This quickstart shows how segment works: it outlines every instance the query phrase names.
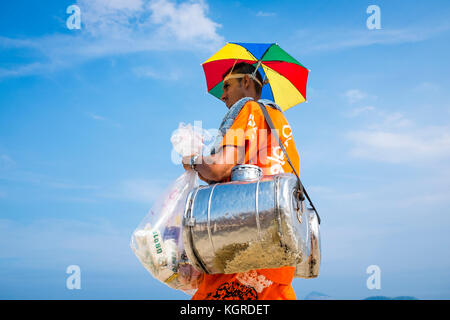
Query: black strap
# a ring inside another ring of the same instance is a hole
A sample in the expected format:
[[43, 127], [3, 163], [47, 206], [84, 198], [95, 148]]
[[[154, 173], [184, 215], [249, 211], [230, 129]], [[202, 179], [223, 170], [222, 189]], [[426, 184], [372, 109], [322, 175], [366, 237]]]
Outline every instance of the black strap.
[[304, 194], [308, 200], [310, 205], [315, 212], [317, 216], [319, 224], [320, 224], [321, 220], [319, 215], [309, 196], [300, 179], [298, 174], [295, 169], [287, 153], [275, 127], [267, 110], [264, 104], [258, 102], [258, 104], [259, 104], [266, 121], [270, 128], [272, 133], [275, 137], [277, 140], [280, 147], [284, 153], [286, 157], [288, 162], [293, 170], [296, 177], [297, 177], [299, 189], [300, 191], [301, 200], [303, 201], [304, 200], [303, 195]]

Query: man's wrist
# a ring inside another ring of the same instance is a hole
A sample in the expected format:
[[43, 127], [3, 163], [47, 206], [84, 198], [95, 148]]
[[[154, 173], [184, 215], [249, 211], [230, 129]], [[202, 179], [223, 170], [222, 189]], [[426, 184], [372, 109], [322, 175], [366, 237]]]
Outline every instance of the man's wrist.
[[197, 166], [198, 162], [199, 155], [193, 155], [190, 160], [190, 166], [192, 170], [197, 171], [196, 168], [196, 164]]

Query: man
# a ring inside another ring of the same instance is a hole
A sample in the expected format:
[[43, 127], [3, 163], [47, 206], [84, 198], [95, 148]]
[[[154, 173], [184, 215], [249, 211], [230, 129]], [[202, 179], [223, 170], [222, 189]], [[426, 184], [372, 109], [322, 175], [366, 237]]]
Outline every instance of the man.
[[[223, 75], [223, 93], [222, 98], [229, 110], [219, 130], [225, 135], [214, 149], [211, 156], [205, 157], [195, 156], [183, 158], [183, 164], [186, 170], [194, 169], [198, 172], [200, 179], [209, 182], [222, 182], [229, 181], [232, 168], [238, 164], [248, 163], [256, 165], [263, 169], [263, 175], [271, 175], [283, 172], [293, 172], [283, 152], [272, 135], [257, 101], [267, 105], [267, 110], [294, 167], [299, 173], [299, 156], [292, 137], [292, 131], [280, 108], [272, 102], [260, 99], [263, 84], [263, 80], [259, 72], [255, 72], [255, 67], [245, 63], [238, 63]], [[196, 300], [209, 299], [263, 299], [267, 300], [284, 299], [297, 299], [291, 285], [294, 275], [295, 267], [283, 267], [279, 268], [253, 270], [244, 273], [228, 274], [205, 274], [199, 287], [192, 299]]]

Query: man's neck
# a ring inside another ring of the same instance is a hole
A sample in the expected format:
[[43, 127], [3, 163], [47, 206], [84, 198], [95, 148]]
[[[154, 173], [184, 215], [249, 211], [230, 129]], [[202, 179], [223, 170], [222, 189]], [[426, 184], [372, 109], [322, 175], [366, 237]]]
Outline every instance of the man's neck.
[[247, 95], [249, 96], [245, 96], [236, 101], [234, 104], [227, 108], [230, 109], [234, 106], [234, 105], [240, 101], [245, 98], [250, 98], [254, 100], [255, 101], [257, 101], [261, 99], [261, 97], [259, 96], [254, 97], [256, 96]]

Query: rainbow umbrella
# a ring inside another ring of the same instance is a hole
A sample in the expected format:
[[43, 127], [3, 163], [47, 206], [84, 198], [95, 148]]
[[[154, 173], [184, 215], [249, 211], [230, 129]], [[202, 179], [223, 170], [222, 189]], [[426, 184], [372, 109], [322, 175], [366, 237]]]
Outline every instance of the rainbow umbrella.
[[273, 101], [281, 107], [283, 111], [302, 102], [306, 101], [306, 86], [309, 70], [299, 62], [274, 43], [227, 43], [224, 47], [202, 64], [206, 78], [208, 92], [219, 99], [222, 95], [222, 75], [236, 63], [245, 62], [255, 66], [267, 82], [262, 88], [261, 98]]

